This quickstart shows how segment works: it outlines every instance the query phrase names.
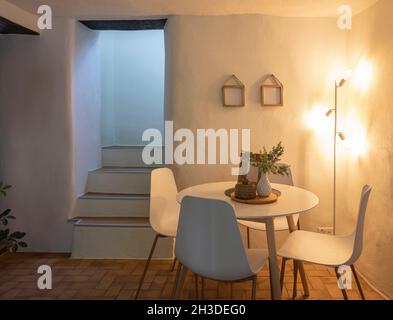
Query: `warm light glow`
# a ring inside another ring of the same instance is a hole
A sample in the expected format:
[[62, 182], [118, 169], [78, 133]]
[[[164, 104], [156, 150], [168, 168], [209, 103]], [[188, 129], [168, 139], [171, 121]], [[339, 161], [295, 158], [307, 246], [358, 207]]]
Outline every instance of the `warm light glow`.
[[353, 71], [352, 69], [347, 69], [336, 81], [337, 86], [341, 87], [342, 86], [344, 85], [346, 81], [347, 81], [351, 78]]
[[350, 79], [353, 73], [353, 70], [352, 69], [348, 69], [344, 72], [343, 79], [347, 81], [348, 80]]
[[368, 149], [367, 136], [366, 131], [358, 119], [352, 114], [347, 116], [344, 126], [345, 130], [345, 140], [343, 143], [347, 150], [354, 156], [361, 156], [365, 155]]
[[315, 104], [309, 112], [305, 114], [305, 118], [304, 118], [306, 126], [311, 129], [312, 129], [318, 133], [327, 133], [331, 132], [332, 128], [329, 121], [328, 122], [326, 118], [327, 112], [327, 108], [321, 105]]
[[369, 88], [372, 80], [373, 72], [373, 68], [371, 64], [371, 63], [364, 59], [362, 59], [358, 64], [355, 69], [353, 75], [352, 81], [355, 86], [360, 89], [365, 90]]

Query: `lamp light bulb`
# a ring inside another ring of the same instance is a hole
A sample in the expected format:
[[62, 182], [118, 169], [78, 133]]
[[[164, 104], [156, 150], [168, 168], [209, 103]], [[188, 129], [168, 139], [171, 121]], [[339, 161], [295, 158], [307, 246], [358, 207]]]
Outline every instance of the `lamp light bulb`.
[[327, 117], [328, 117], [333, 113], [334, 109], [329, 109], [325, 115]]
[[341, 78], [341, 79], [336, 82], [337, 87], [342, 87], [345, 83], [345, 82], [351, 78], [353, 71], [352, 69], [347, 69], [343, 74]]
[[345, 135], [341, 132], [338, 133], [339, 138], [343, 141], [347, 140], [346, 139]]

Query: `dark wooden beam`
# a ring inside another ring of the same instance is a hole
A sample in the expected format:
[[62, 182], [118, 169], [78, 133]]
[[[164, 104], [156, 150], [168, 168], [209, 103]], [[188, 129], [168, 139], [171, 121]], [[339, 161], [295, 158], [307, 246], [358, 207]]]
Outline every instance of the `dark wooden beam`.
[[167, 19], [156, 19], [154, 20], [81, 20], [80, 22], [90, 29], [95, 30], [117, 30], [121, 31], [138, 30], [157, 30], [164, 29]]
[[0, 34], [18, 34], [35, 35], [39, 35], [40, 34], [35, 31], [31, 30], [25, 27], [11, 21], [5, 18], [0, 16]]

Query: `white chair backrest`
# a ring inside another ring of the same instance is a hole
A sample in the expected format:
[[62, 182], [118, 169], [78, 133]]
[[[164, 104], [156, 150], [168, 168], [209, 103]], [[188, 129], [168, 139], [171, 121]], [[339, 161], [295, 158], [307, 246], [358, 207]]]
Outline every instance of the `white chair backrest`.
[[186, 196], [182, 201], [176, 240], [175, 255], [181, 263], [192, 271], [204, 277], [219, 280], [227, 281], [243, 279], [251, 276], [252, 272], [249, 266], [246, 254], [233, 208], [230, 204], [224, 201], [192, 197]]
[[151, 172], [150, 203], [150, 223], [152, 227], [157, 233], [161, 233], [160, 227], [164, 224], [161, 222], [175, 219], [177, 223], [180, 206], [176, 200], [176, 196], [178, 191], [177, 188], [173, 173], [169, 168], [159, 168], [154, 170]]
[[[268, 175], [268, 178], [271, 183], [275, 183], [287, 185], [292, 186], [294, 185], [291, 169], [289, 166], [288, 171], [288, 175], [282, 175], [284, 176], [279, 175], [275, 175], [271, 174]], [[285, 165], [287, 164], [282, 163], [278, 165]]]
[[347, 263], [349, 265], [351, 265], [357, 261], [361, 254], [363, 245], [363, 237], [365, 217], [369, 198], [372, 189], [369, 185], [365, 185], [362, 190], [359, 208], [356, 226], [355, 231], [353, 235], [354, 239], [353, 252], [351, 257]]

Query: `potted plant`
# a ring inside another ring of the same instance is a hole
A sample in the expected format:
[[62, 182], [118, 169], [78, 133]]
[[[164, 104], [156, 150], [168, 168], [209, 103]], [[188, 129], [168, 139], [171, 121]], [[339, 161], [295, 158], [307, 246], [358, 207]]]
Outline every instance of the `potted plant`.
[[283, 175], [288, 175], [289, 166], [283, 164], [279, 164], [281, 157], [284, 153], [284, 149], [281, 141], [277, 145], [273, 147], [271, 151], [268, 152], [264, 146], [263, 150], [259, 153], [251, 153], [250, 158], [251, 165], [259, 169], [260, 177], [259, 181], [257, 185], [257, 191], [258, 195], [264, 197], [269, 196], [272, 191], [272, 187], [268, 178], [268, 174]]
[[[11, 214], [11, 209], [7, 209], [0, 214], [0, 224], [5, 228], [0, 230], [0, 254], [1, 254], [11, 249], [15, 252], [17, 251], [19, 247], [27, 247], [27, 244], [20, 240], [27, 235], [23, 232], [18, 231], [12, 232], [8, 229], [9, 220], [13, 220], [17, 219]], [[0, 182], [0, 191], [1, 195], [5, 197], [7, 194], [7, 190], [12, 187], [1, 181]]]

